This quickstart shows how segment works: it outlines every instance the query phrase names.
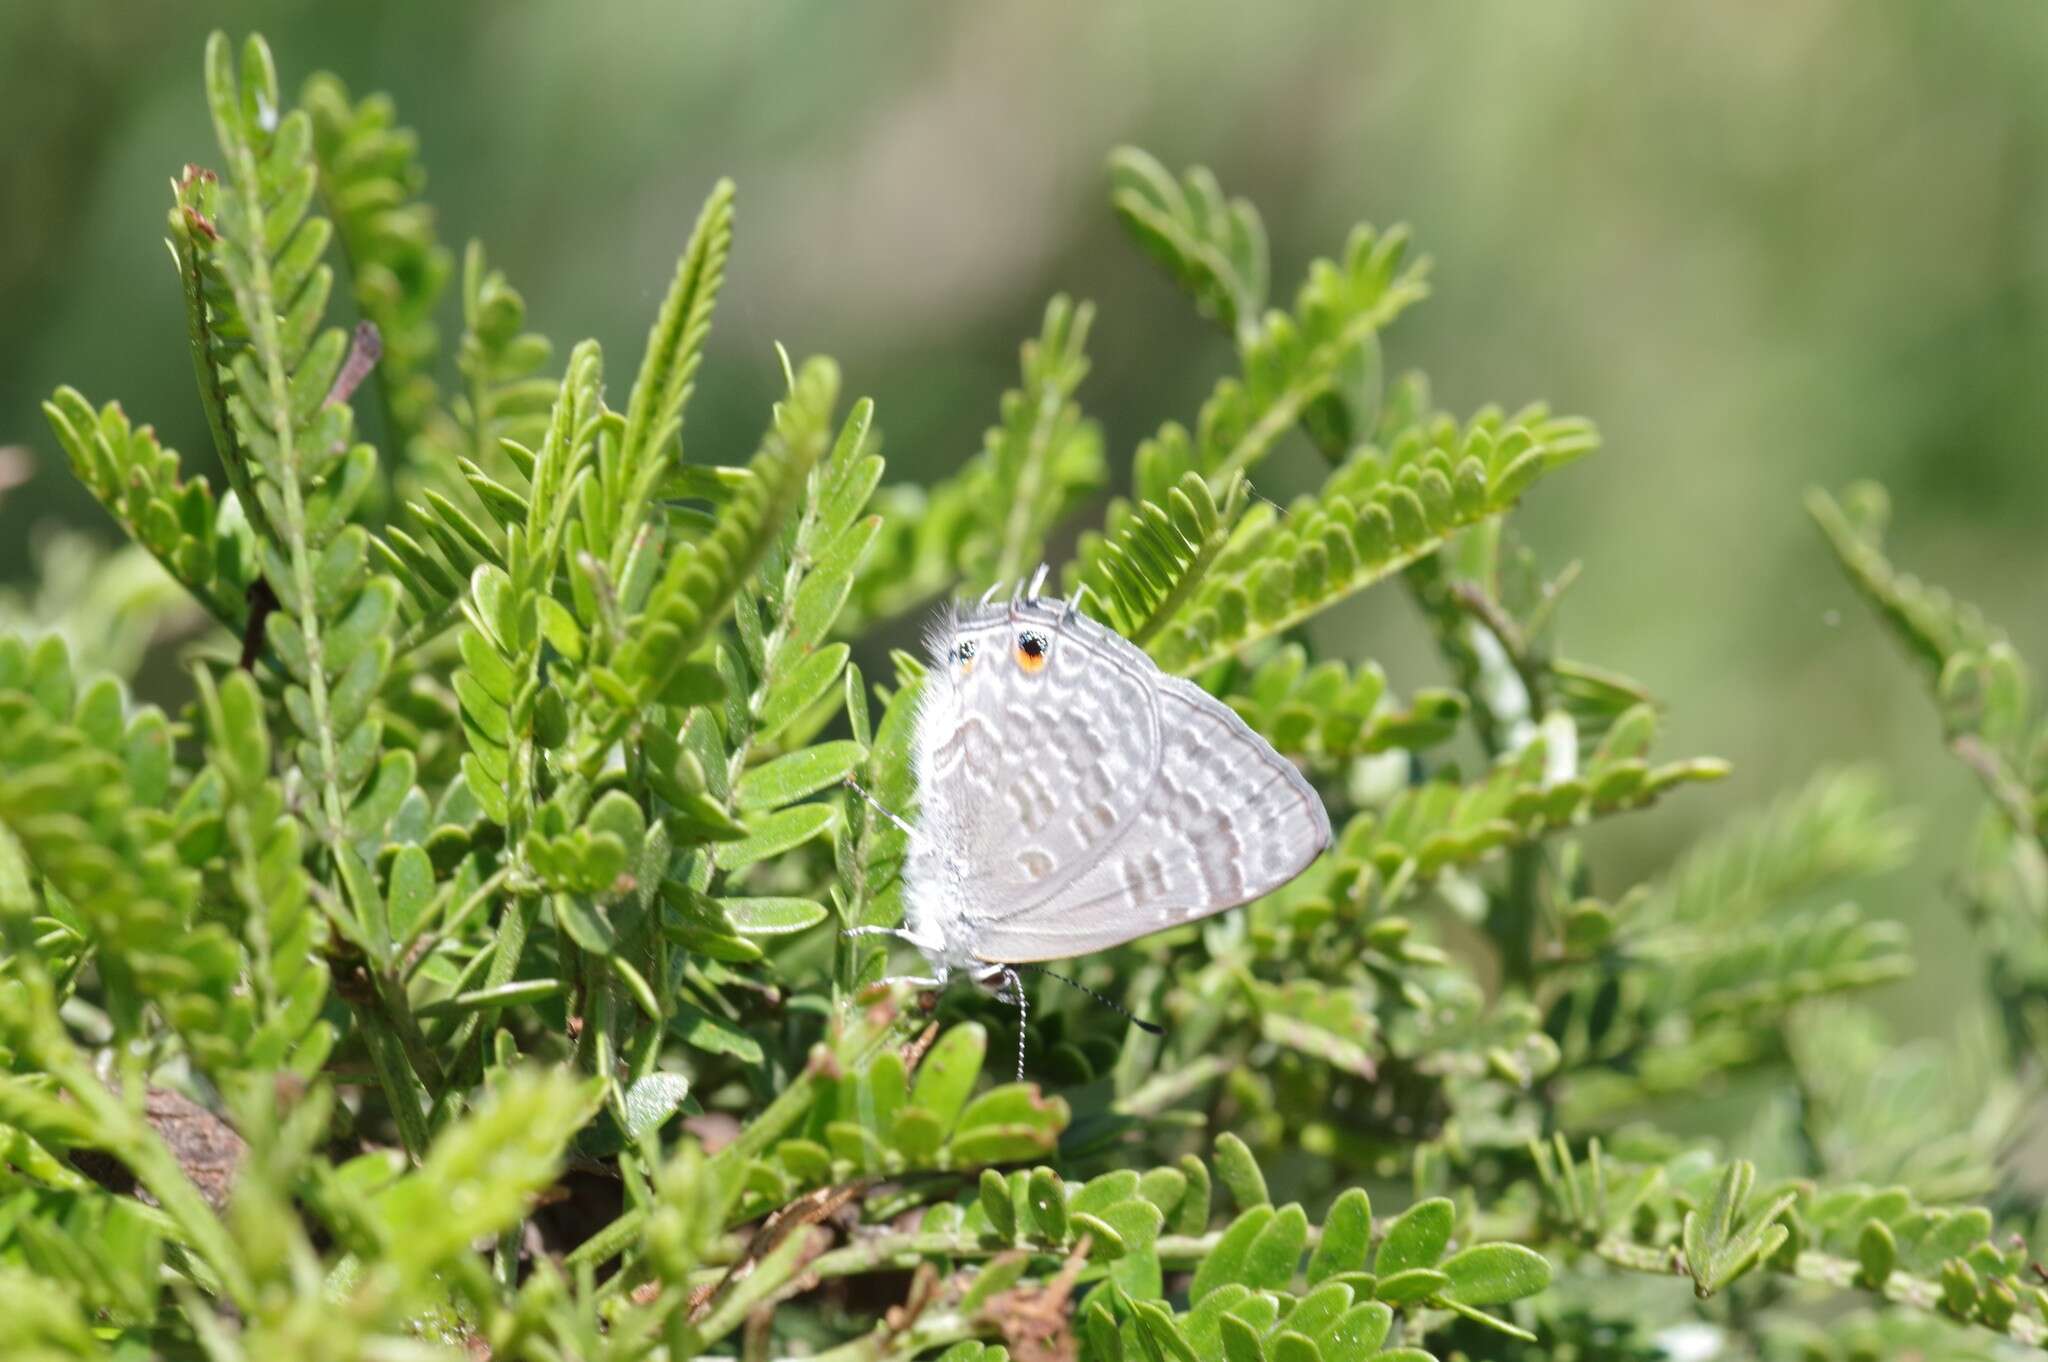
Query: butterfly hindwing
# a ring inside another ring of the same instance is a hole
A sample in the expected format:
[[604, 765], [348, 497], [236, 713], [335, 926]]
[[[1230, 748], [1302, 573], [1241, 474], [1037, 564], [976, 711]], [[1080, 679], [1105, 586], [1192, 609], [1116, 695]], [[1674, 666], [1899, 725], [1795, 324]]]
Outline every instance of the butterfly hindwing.
[[1161, 761], [1125, 836], [1085, 871], [1044, 901], [999, 917], [979, 929], [975, 953], [984, 960], [1018, 963], [1086, 954], [1226, 910], [1272, 891], [1296, 877], [1328, 844], [1331, 830], [1319, 799], [1297, 769], [1248, 727], [1231, 709], [1188, 682], [1155, 673], [1154, 694], [1162, 737]]

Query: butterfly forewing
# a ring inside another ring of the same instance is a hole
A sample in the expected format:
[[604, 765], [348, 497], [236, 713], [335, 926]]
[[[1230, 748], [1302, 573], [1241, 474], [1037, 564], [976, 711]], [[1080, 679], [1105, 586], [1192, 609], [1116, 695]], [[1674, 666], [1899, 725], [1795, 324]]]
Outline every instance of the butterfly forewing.
[[[1160, 717], [1142, 658], [1098, 656], [1082, 645], [1079, 630], [1103, 632], [1076, 616], [1061, 624], [1049, 610], [1024, 609], [1013, 624], [1007, 606], [966, 616], [952, 633], [950, 648], [972, 651], [933, 659], [944, 671], [928, 679], [920, 722], [920, 830], [947, 863], [955, 910], [971, 924], [1046, 902], [1093, 863], [1122, 833], [1152, 782], [1160, 754]], [[1015, 635], [1024, 630], [1046, 640], [1042, 665], [1028, 671], [1015, 657]]]

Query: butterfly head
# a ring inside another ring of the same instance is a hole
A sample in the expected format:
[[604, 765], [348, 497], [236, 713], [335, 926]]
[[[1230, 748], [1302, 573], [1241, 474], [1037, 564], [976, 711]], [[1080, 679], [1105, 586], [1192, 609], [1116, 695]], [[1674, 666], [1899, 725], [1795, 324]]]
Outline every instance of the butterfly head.
[[977, 602], [960, 602], [939, 618], [927, 644], [934, 668], [957, 688], [969, 681], [1005, 677], [1013, 681], [1038, 677], [1052, 667], [1063, 633], [1089, 627], [1073, 600], [1048, 598], [1038, 594], [1047, 572], [1042, 568], [1006, 602], [996, 599], [998, 589], [992, 589]]

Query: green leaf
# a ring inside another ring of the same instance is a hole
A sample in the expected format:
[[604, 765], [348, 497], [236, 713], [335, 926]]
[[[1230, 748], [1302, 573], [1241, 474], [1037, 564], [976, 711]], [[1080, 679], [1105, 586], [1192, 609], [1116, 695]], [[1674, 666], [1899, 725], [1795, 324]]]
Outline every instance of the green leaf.
[[731, 240], [734, 192], [732, 181], [720, 179], [707, 197], [677, 268], [675, 278], [651, 330], [642, 364], [630, 393], [621, 447], [629, 468], [663, 453], [681, 426], [683, 408], [689, 396], [723, 277]]
[[1312, 1340], [1301, 1334], [1289, 1331], [1284, 1331], [1272, 1336], [1267, 1355], [1274, 1362], [1320, 1362], [1320, 1353]]
[[681, 1107], [689, 1091], [689, 1082], [682, 1075], [664, 1072], [649, 1075], [634, 1082], [625, 1093], [626, 1128], [629, 1138], [636, 1139], [657, 1129]]
[[741, 777], [736, 790], [736, 805], [743, 810], [778, 808], [826, 788], [838, 785], [862, 766], [868, 757], [865, 749], [850, 740], [828, 742], [785, 755], [754, 768]]
[[564, 892], [550, 895], [550, 903], [556, 923], [567, 937], [583, 950], [599, 955], [610, 955], [617, 947], [617, 936], [601, 910], [587, 898], [578, 894]]
[[1881, 1291], [1893, 1272], [1897, 1259], [1896, 1241], [1889, 1227], [1882, 1220], [1870, 1219], [1865, 1222], [1857, 1240], [1858, 1280], [1868, 1290]]
[[[1102, 1212], [1137, 1195], [1140, 1177], [1134, 1170], [1122, 1169], [1102, 1174], [1092, 1179], [1073, 1193], [1069, 1200], [1069, 1211]], [[1009, 1088], [1029, 1093], [1031, 1085], [1015, 1084]]]
[[1290, 1289], [1300, 1264], [1307, 1239], [1307, 1219], [1300, 1205], [1292, 1203], [1280, 1209], [1247, 1247], [1239, 1280], [1256, 1289], [1282, 1291]]
[[1356, 1362], [1374, 1353], [1385, 1340], [1392, 1328], [1393, 1311], [1387, 1304], [1374, 1300], [1354, 1305], [1316, 1338], [1325, 1362]]
[[933, 1166], [945, 1139], [946, 1125], [937, 1115], [914, 1104], [897, 1111], [889, 1129], [890, 1142], [903, 1156], [911, 1167]]
[[810, 899], [781, 897], [726, 897], [719, 900], [735, 930], [751, 936], [789, 935], [805, 931], [823, 921], [829, 914], [823, 906]]
[[718, 868], [729, 872], [787, 852], [818, 836], [832, 826], [839, 814], [835, 807], [822, 804], [806, 804], [784, 809], [748, 820], [746, 836], [738, 840], [720, 843], [712, 853]]
[[[1068, 1117], [1068, 1106], [1062, 1098], [1042, 1096], [1034, 1084], [1010, 1083], [990, 1088], [971, 1100], [960, 1114], [955, 1127], [955, 1139], [981, 1127], [1041, 1129], [1050, 1137], [1065, 1127]], [[1086, 1187], [1075, 1198], [1071, 1209], [1106, 1210], [1122, 1198], [1107, 1200], [1088, 1196]]]
[[390, 935], [394, 941], [409, 941], [436, 893], [432, 863], [424, 849], [415, 844], [402, 847], [392, 862], [386, 899]]
[[1065, 1193], [1056, 1175], [1049, 1169], [1040, 1167], [1030, 1173], [1027, 1195], [1027, 1206], [1042, 1238], [1051, 1244], [1063, 1244], [1069, 1235]]
[[1266, 1352], [1260, 1334], [1249, 1324], [1235, 1316], [1225, 1315], [1218, 1322], [1220, 1342], [1226, 1362], [1265, 1362]]
[[1375, 1293], [1380, 1300], [1393, 1304], [1405, 1304], [1441, 1294], [1450, 1281], [1443, 1272], [1418, 1267], [1380, 1276]]
[[1015, 1208], [1008, 1182], [1001, 1174], [991, 1169], [983, 1169], [979, 1184], [979, 1202], [997, 1238], [1005, 1242], [1013, 1242], [1017, 1235]]
[[1112, 208], [1144, 248], [1193, 294], [1200, 310], [1231, 330], [1255, 326], [1265, 304], [1268, 275], [1266, 236], [1257, 211], [1244, 199], [1226, 199], [1210, 171], [1195, 167], [1179, 182], [1148, 154], [1134, 147], [1119, 147], [1111, 154]]
[[1308, 1264], [1307, 1279], [1313, 1287], [1336, 1273], [1363, 1270], [1367, 1264], [1372, 1235], [1371, 1208], [1368, 1194], [1361, 1188], [1349, 1188], [1333, 1202], [1322, 1225], [1320, 1238]]
[[1200, 1158], [1191, 1153], [1182, 1156], [1178, 1166], [1187, 1180], [1188, 1191], [1181, 1201], [1174, 1219], [1175, 1233], [1193, 1235], [1204, 1233], [1207, 1229], [1211, 1211], [1212, 1190], [1209, 1170]]
[[981, 1069], [987, 1043], [986, 1031], [977, 1023], [967, 1022], [952, 1027], [939, 1038], [918, 1068], [911, 1096], [912, 1103], [930, 1113], [943, 1131], [952, 1129], [966, 1104]]
[[1373, 1270], [1383, 1279], [1411, 1268], [1433, 1268], [1442, 1257], [1451, 1235], [1455, 1214], [1453, 1205], [1447, 1198], [1433, 1198], [1413, 1205], [1393, 1222], [1377, 1252]]
[[1241, 1209], [1269, 1203], [1270, 1199], [1263, 1177], [1256, 1160], [1242, 1140], [1233, 1133], [1225, 1132], [1217, 1138], [1213, 1155], [1216, 1175]]
[[1449, 1283], [1442, 1293], [1446, 1298], [1468, 1305], [1488, 1305], [1521, 1299], [1546, 1289], [1552, 1272], [1545, 1257], [1517, 1243], [1489, 1243], [1465, 1248], [1439, 1264]]
[[763, 1064], [765, 1057], [760, 1041], [738, 1026], [682, 1000], [672, 1000], [670, 1004], [669, 1030], [686, 1044], [704, 1052], [729, 1056], [751, 1065]]
[[1167, 1311], [1150, 1301], [1138, 1300], [1131, 1303], [1133, 1312], [1137, 1320], [1140, 1338], [1148, 1343], [1154, 1355], [1180, 1362], [1202, 1362]]
[[1078, 1239], [1084, 1235], [1091, 1237], [1091, 1258], [1107, 1262], [1123, 1258], [1128, 1251], [1124, 1238], [1104, 1220], [1088, 1212], [1075, 1212], [1070, 1209], [1068, 1217], [1072, 1234]]
[[847, 665], [850, 649], [845, 643], [832, 643], [807, 655], [774, 681], [760, 710], [755, 741], [765, 743], [779, 737], [788, 726], [830, 693]]
[[1247, 1264], [1253, 1244], [1277, 1215], [1270, 1205], [1254, 1205], [1243, 1211], [1222, 1234], [1216, 1245], [1197, 1268], [1190, 1287], [1189, 1301], [1198, 1302], [1211, 1291], [1229, 1283], [1245, 1283], [1248, 1273]]
[[516, 1223], [527, 1211], [530, 1198], [554, 1180], [570, 1138], [597, 1110], [602, 1085], [595, 1080], [579, 1082], [558, 1071], [510, 1074], [476, 1110], [440, 1133], [423, 1165], [376, 1197], [372, 1207], [391, 1263], [400, 1273], [424, 1275], [467, 1253], [471, 1243]]
[[1680, 1231], [1687, 1269], [1693, 1276], [1697, 1292], [1704, 1298], [1725, 1287], [1777, 1250], [1790, 1232], [1777, 1220], [1796, 1198], [1792, 1193], [1783, 1194], [1759, 1214], [1744, 1221], [1742, 1213], [1755, 1177], [1753, 1165], [1737, 1159], [1722, 1168], [1711, 1202], [1703, 1211], [1687, 1211]]

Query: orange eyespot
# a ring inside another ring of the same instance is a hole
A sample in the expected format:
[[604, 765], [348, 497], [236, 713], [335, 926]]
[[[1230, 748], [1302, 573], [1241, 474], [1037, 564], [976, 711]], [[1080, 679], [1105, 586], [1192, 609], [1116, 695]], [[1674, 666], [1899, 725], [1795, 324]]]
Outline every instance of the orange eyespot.
[[1045, 636], [1035, 631], [1024, 631], [1017, 636], [1014, 652], [1015, 661], [1026, 673], [1035, 673], [1043, 669], [1047, 661], [1048, 643]]

